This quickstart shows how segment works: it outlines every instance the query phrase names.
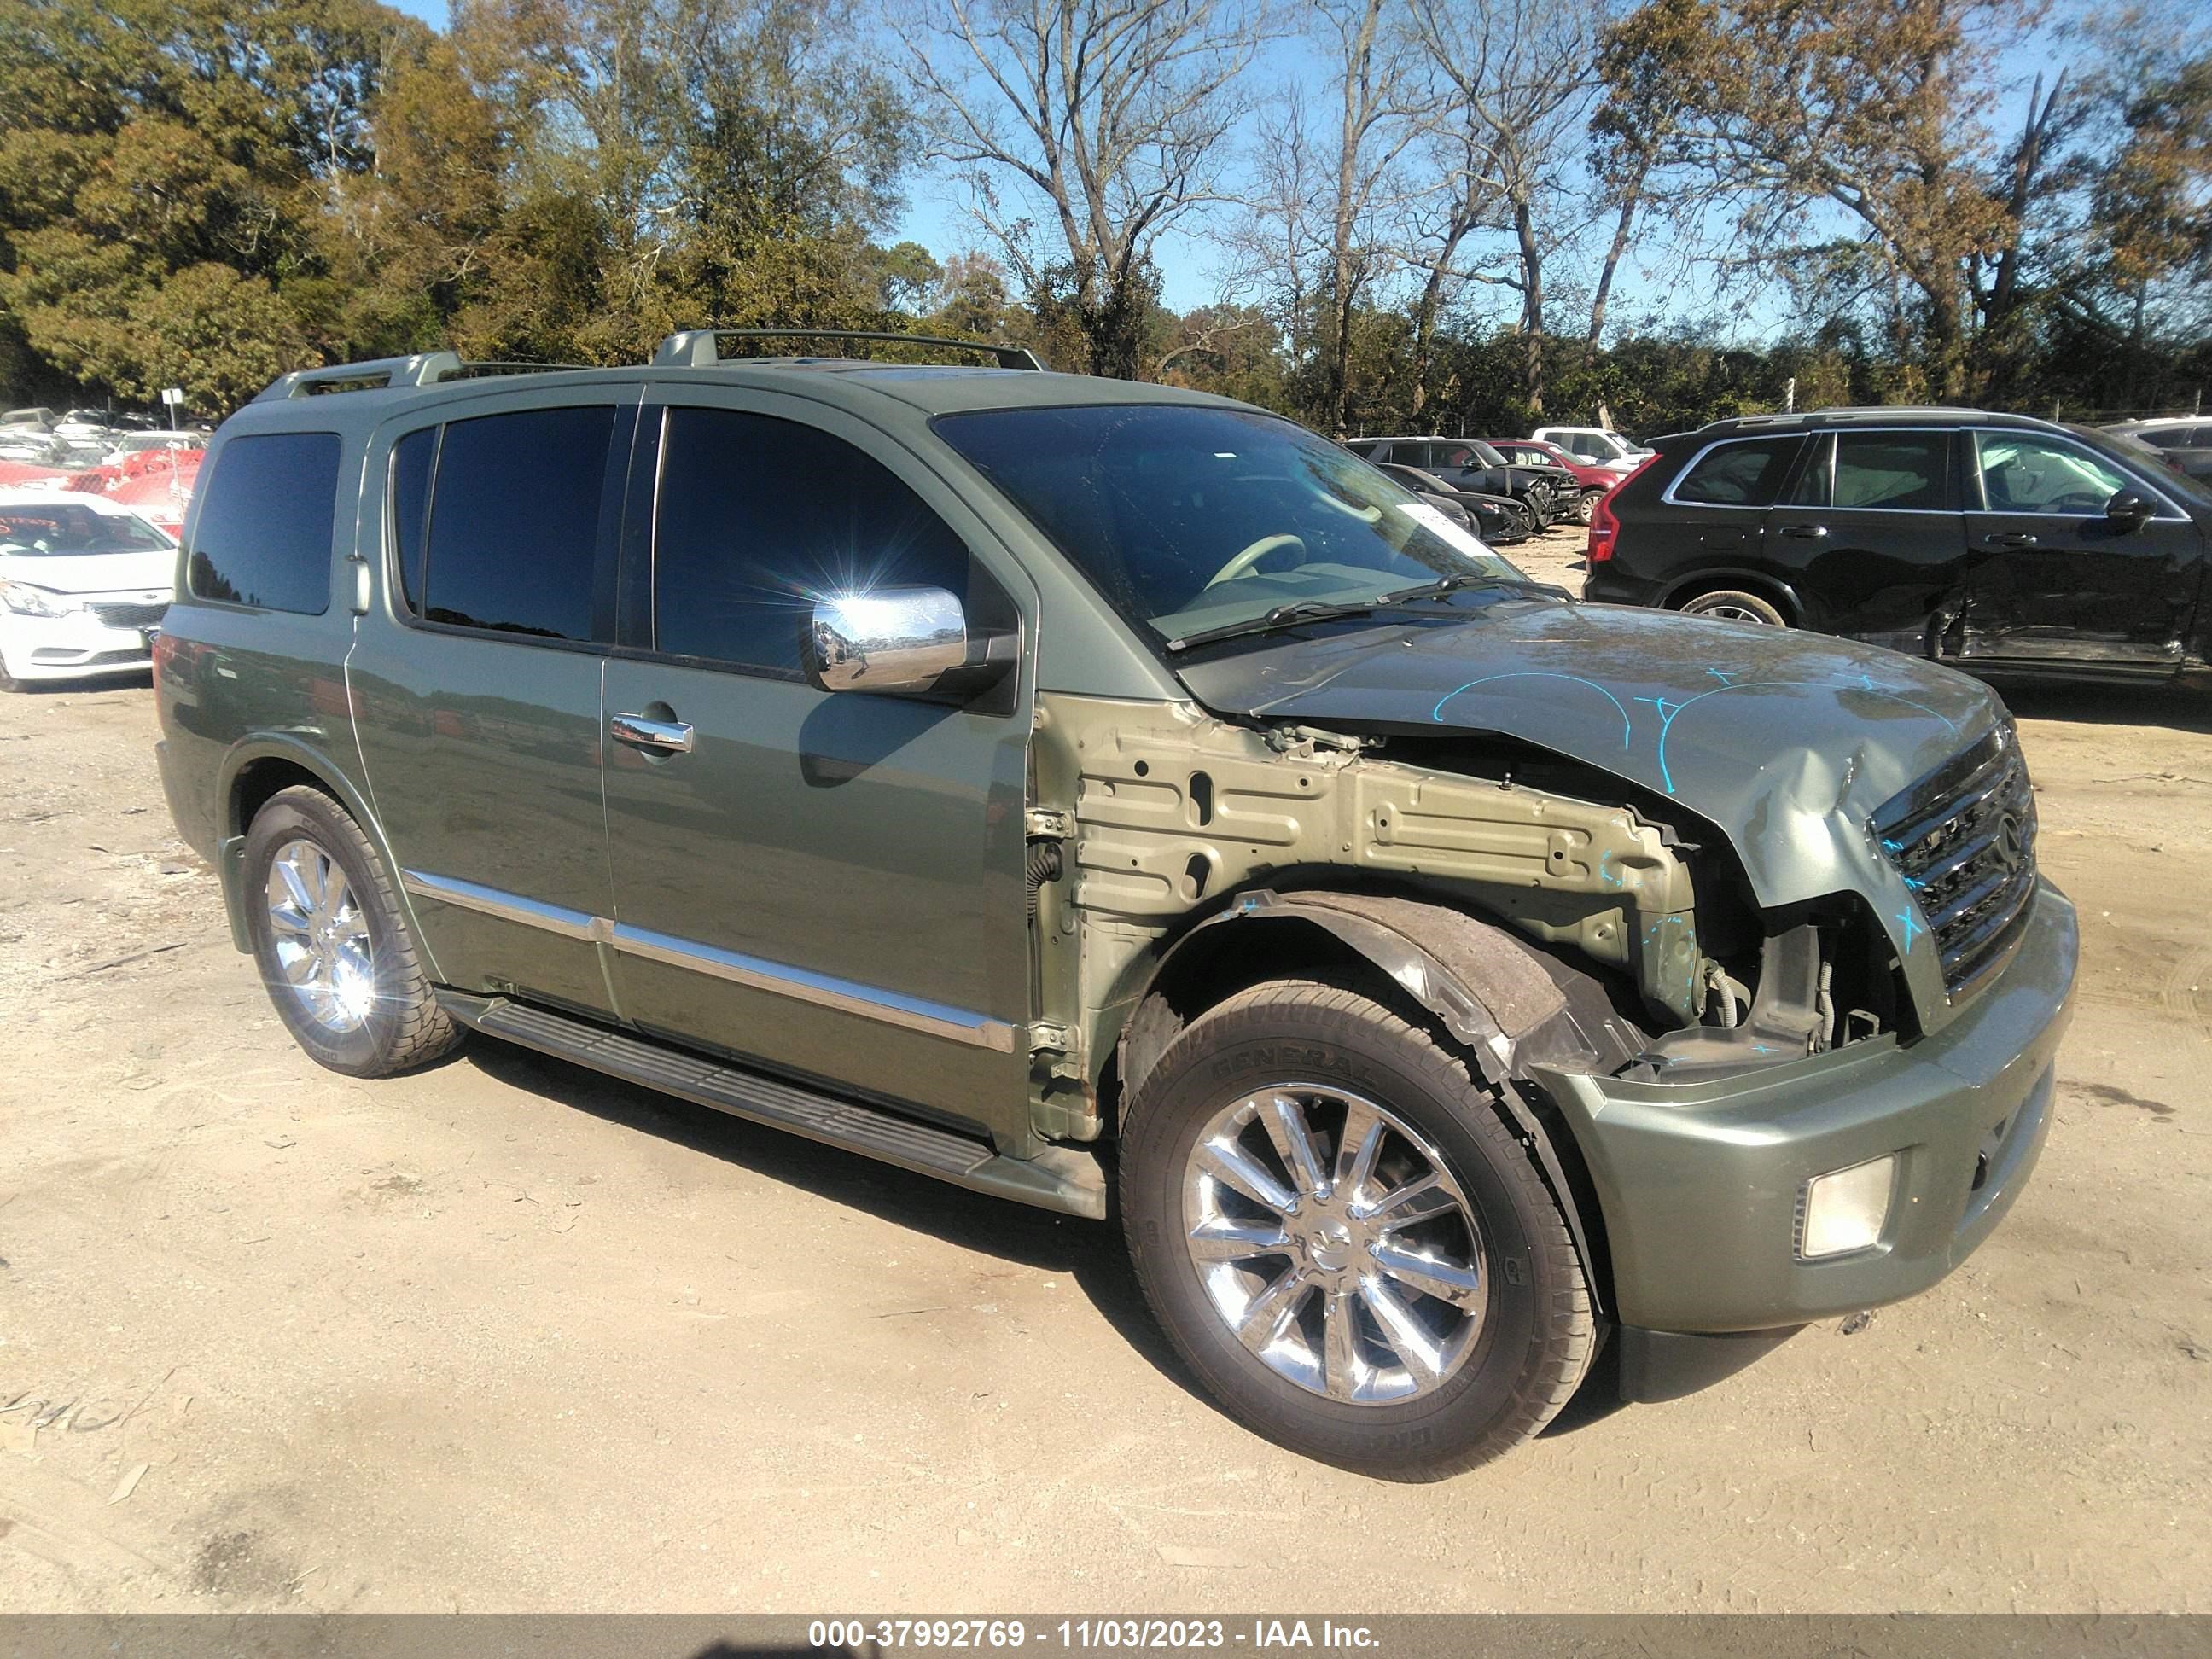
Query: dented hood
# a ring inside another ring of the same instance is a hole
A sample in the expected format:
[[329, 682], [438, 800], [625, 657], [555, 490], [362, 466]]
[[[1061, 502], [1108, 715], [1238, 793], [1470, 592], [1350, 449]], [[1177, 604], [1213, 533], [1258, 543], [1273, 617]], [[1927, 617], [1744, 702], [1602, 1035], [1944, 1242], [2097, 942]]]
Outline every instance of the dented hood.
[[1851, 889], [1880, 901], [1907, 898], [1863, 830], [1877, 807], [1984, 735], [2003, 712], [1996, 695], [1978, 682], [1936, 665], [1827, 636], [1645, 610], [1478, 595], [1447, 620], [1403, 611], [1380, 613], [1369, 626], [1307, 638], [1258, 638], [1179, 671], [1191, 693], [1214, 711], [1324, 727], [1496, 732], [1602, 769], [1680, 803], [1729, 836], [1762, 905], [1775, 906]]

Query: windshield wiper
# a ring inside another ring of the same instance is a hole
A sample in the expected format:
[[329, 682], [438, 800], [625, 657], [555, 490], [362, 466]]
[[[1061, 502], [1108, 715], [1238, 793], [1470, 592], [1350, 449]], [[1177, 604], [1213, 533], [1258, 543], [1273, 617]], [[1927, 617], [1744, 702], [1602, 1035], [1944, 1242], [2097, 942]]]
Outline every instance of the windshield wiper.
[[1554, 585], [1539, 582], [1528, 578], [1480, 572], [1462, 572], [1448, 574], [1432, 582], [1383, 594], [1381, 604], [1395, 604], [1442, 597], [1468, 586], [1483, 586], [1540, 593], [1550, 597], [1566, 596], [1566, 590]]
[[1298, 600], [1273, 607], [1261, 615], [1201, 630], [1170, 640], [1164, 648], [1174, 653], [1217, 641], [1262, 633], [1310, 622], [1370, 614], [1385, 599], [1354, 601]]

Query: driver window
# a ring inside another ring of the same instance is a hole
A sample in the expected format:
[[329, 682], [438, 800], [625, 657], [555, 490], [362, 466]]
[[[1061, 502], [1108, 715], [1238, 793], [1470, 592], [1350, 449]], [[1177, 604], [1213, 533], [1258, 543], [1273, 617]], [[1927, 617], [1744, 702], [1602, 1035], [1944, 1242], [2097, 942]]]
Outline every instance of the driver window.
[[2110, 464], [2072, 446], [2031, 434], [1978, 433], [1977, 444], [1984, 500], [1990, 512], [2089, 517], [2103, 512], [2112, 495], [2131, 487], [2129, 480]]

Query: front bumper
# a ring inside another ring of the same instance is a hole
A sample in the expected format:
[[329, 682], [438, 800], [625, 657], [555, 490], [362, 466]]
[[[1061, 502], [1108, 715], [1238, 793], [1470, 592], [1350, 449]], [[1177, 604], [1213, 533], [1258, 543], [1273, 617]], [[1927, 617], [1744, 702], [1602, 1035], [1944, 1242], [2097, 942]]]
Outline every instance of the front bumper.
[[151, 628], [106, 626], [92, 612], [80, 610], [52, 618], [8, 612], [0, 615], [0, 648], [10, 674], [19, 680], [61, 680], [145, 671], [150, 665]]
[[[1773, 1330], [1901, 1299], [1932, 1286], [1990, 1236], [2027, 1181], [2048, 1131], [2055, 1086], [2054, 1055], [2070, 1018], [2079, 938], [2074, 908], [2062, 893], [2043, 880], [2012, 961], [1941, 1031], [1905, 1047], [1886, 1037], [1754, 1073], [1668, 1085], [1540, 1072], [1535, 1074], [1567, 1119], [1600, 1201], [1611, 1261], [1614, 1319], [1653, 1331], [1699, 1333]], [[1799, 1194], [1809, 1177], [1895, 1152], [1900, 1165], [1883, 1235], [1872, 1249], [1809, 1262], [1796, 1255]]]

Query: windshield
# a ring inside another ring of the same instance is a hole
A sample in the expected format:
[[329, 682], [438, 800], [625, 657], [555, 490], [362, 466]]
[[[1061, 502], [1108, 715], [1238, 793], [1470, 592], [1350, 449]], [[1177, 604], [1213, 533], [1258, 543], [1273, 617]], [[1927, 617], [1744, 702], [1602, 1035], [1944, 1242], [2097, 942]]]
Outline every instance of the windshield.
[[934, 428], [1047, 535], [1125, 617], [1166, 641], [1255, 618], [1300, 602], [1358, 603], [1446, 578], [1526, 580], [1509, 562], [1373, 466], [1285, 420], [1241, 410], [1172, 404], [1109, 404], [940, 416]]
[[2105, 454], [2126, 462], [2134, 471], [2147, 477], [2159, 491], [2198, 510], [2212, 508], [2212, 480], [2195, 478], [2170, 467], [2155, 449], [2136, 447], [2114, 434], [2090, 428], [2069, 425], [2069, 429], [2086, 444]]
[[62, 504], [14, 505], [0, 502], [0, 556], [78, 556], [163, 550], [173, 545], [167, 536], [137, 515], [97, 513], [88, 507]]

